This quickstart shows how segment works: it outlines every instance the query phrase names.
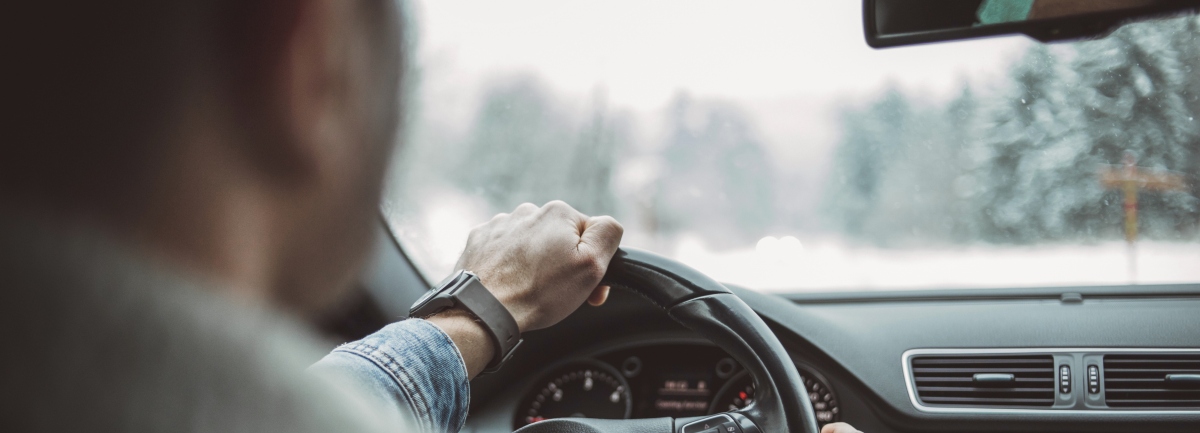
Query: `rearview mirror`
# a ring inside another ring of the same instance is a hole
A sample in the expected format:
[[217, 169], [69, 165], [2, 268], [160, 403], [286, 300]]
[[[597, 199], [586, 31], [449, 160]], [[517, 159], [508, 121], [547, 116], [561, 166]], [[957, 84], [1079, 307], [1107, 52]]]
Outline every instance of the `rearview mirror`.
[[1130, 21], [1182, 13], [1195, 13], [1200, 6], [1200, 0], [864, 0], [864, 23], [867, 42], [871, 47], [878, 48], [1002, 35], [1023, 34], [1044, 42], [1101, 36]]

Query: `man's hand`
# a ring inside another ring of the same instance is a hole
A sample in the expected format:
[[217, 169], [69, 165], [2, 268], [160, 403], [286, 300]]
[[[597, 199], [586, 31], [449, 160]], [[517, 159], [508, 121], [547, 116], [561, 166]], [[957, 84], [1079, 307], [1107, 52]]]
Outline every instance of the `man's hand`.
[[845, 423], [838, 422], [825, 425], [821, 430], [821, 433], [863, 433], [850, 425]]
[[[598, 286], [623, 236], [623, 227], [609, 216], [587, 217], [562, 201], [552, 201], [541, 207], [528, 203], [520, 205], [510, 214], [499, 214], [488, 222], [473, 229], [456, 268], [474, 272], [481, 281], [511, 313], [522, 332], [549, 327], [564, 319], [586, 300], [593, 305], [603, 304], [608, 294], [608, 287]], [[474, 377], [491, 361], [494, 349], [486, 331], [465, 312], [453, 309], [436, 315], [428, 320], [446, 331], [460, 351], [467, 366], [469, 376]]]
[[522, 332], [545, 328], [558, 323], [588, 299], [598, 306], [607, 297], [607, 288], [598, 286], [622, 238], [624, 228], [609, 216], [587, 217], [562, 201], [552, 201], [540, 208], [528, 203], [520, 205], [510, 214], [498, 214], [490, 221], [473, 229], [457, 267], [475, 273], [481, 281], [514, 316]]

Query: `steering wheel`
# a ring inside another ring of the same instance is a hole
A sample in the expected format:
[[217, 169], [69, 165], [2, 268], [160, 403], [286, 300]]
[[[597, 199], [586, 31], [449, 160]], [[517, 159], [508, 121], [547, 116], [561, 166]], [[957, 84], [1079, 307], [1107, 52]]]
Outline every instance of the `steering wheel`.
[[623, 247], [617, 251], [603, 280], [604, 284], [627, 289], [639, 294], [667, 312], [676, 321], [711, 341], [740, 362], [754, 379], [755, 387], [754, 403], [740, 410], [693, 418], [659, 418], [628, 420], [577, 418], [559, 418], [540, 421], [521, 428], [517, 433], [819, 433], [812, 407], [799, 373], [779, 341], [761, 318], [747, 305], [724, 286], [699, 272], [676, 261], [649, 252]]

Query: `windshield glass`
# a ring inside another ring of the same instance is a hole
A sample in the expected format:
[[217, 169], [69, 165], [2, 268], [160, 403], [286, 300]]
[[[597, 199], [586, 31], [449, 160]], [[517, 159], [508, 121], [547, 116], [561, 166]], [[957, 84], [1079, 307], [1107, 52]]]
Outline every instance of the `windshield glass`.
[[599, 0], [441, 0], [410, 3], [416, 37], [408, 97], [408, 123], [384, 205], [387, 220], [410, 257], [432, 282], [449, 274], [472, 226], [522, 203], [562, 199], [586, 214], [613, 214], [627, 228], [623, 244], [671, 256], [722, 281], [768, 291], [1061, 286], [1200, 282], [1200, 192], [1195, 181], [1200, 168], [1200, 68], [1199, 20], [1189, 17], [1129, 25], [1103, 40], [1045, 45], [1018, 36], [875, 51], [866, 46], [862, 35], [861, 1], [833, 1]]

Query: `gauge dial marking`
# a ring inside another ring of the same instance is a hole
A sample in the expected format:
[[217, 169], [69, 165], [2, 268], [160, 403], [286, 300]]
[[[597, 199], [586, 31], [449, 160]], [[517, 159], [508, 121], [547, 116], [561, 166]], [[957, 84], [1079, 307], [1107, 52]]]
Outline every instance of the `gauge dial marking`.
[[535, 382], [535, 387], [522, 401], [522, 406], [514, 423], [516, 428], [547, 419], [566, 417], [580, 417], [618, 419], [628, 419], [632, 407], [629, 387], [622, 376], [610, 366], [595, 361], [579, 361], [569, 363], [555, 369]]

